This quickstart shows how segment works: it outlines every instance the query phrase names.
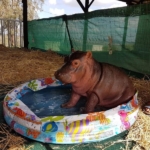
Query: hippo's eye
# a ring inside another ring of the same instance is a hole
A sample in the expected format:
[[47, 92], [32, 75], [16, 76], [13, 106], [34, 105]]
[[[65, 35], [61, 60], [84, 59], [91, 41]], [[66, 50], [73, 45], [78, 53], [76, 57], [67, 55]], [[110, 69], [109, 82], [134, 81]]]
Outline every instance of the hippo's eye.
[[73, 60], [72, 65], [77, 67], [79, 64], [79, 62], [78, 61], [74, 61]]

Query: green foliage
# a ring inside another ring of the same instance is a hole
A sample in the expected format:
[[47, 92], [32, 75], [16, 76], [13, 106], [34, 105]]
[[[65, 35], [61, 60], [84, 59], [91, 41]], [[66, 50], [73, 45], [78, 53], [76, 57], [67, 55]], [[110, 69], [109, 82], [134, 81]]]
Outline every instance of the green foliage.
[[[23, 9], [22, 5], [23, 6], [22, 0], [1, 0], [0, 3], [0, 18], [11, 19], [17, 19], [22, 20]], [[42, 10], [41, 7], [42, 9], [42, 5], [44, 2], [44, 0], [28, 0], [28, 20], [38, 19], [36, 18], [38, 18], [37, 11]]]

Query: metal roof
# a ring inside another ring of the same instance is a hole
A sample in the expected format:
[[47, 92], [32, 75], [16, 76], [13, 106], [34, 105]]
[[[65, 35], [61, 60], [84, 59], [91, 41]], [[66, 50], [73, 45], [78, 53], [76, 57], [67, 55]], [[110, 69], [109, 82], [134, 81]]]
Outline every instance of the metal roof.
[[150, 0], [117, 0], [119, 1], [126, 2], [127, 5], [133, 5], [137, 4], [150, 3]]

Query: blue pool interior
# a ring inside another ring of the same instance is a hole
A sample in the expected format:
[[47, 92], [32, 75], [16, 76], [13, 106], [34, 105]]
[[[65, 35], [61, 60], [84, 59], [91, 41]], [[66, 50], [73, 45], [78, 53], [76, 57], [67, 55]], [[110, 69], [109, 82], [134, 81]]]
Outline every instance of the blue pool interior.
[[50, 87], [34, 92], [35, 91], [31, 91], [20, 98], [20, 100], [30, 108], [38, 117], [42, 118], [47, 116], [51, 116], [70, 115], [74, 115], [81, 114], [81, 108], [85, 106], [86, 100], [83, 96], [73, 108], [61, 108], [61, 104], [65, 103], [66, 102], [70, 99], [71, 93], [71, 87], [69, 86], [59, 86], [57, 87]]

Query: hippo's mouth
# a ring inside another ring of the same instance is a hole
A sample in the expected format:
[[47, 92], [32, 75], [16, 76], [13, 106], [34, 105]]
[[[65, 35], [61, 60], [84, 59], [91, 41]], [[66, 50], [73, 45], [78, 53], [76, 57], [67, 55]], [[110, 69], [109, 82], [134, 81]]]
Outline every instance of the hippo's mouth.
[[71, 76], [68, 74], [64, 74], [62, 73], [58, 75], [55, 75], [56, 79], [60, 80], [63, 84], [67, 84], [71, 83]]

